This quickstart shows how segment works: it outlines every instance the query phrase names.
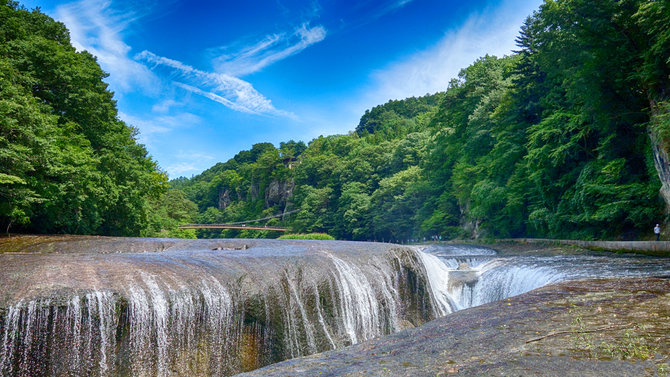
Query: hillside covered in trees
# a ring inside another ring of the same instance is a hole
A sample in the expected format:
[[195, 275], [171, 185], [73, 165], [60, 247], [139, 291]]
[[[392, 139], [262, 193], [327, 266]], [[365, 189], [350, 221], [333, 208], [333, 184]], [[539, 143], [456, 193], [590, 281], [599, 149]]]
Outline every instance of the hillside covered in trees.
[[[401, 241], [438, 236], [445, 238], [486, 236], [499, 237], [639, 238], [649, 233], [654, 223], [664, 220], [667, 206], [667, 158], [670, 57], [670, 10], [666, 1], [598, 1], [565, 0], [547, 2], [525, 22], [517, 40], [518, 53], [505, 57], [484, 56], [462, 71], [443, 93], [387, 103], [367, 111], [351, 134], [320, 137], [305, 144], [292, 142], [279, 145], [259, 144], [193, 178], [173, 180], [172, 186], [197, 205], [200, 213], [191, 220], [202, 223], [220, 223], [259, 218], [295, 209], [302, 210], [283, 219], [272, 219], [270, 224], [283, 223], [298, 232], [327, 232], [340, 239]], [[201, 231], [200, 236], [275, 237], [270, 231]]]
[[0, 41], [0, 222], [18, 231], [145, 235], [179, 237], [278, 237], [278, 232], [251, 230], [177, 230], [177, 223], [228, 223], [285, 214], [262, 223], [286, 226], [297, 232], [326, 232], [339, 239], [401, 241], [426, 238], [527, 237], [638, 239], [648, 236], [654, 223], [665, 221], [670, 202], [670, 28], [670, 4], [666, 1], [632, 0], [561, 0], [545, 2], [523, 25], [517, 40], [518, 52], [504, 57], [484, 56], [461, 71], [444, 92], [385, 103], [367, 111], [353, 131], [346, 135], [321, 136], [309, 142], [260, 143], [194, 177], [174, 179], [166, 192], [165, 176], [134, 138], [134, 130], [118, 120], [114, 103], [93, 55], [72, 49], [64, 26], [37, 12], [28, 12], [11, 3], [2, 7]]
[[16, 2], [8, 1], [0, 6], [0, 225], [3, 231], [39, 233], [73, 233], [119, 235], [141, 235], [150, 233], [150, 212], [167, 188], [167, 178], [148, 155], [144, 147], [135, 142], [136, 131], [119, 120], [113, 95], [102, 80], [107, 76], [89, 52], [77, 52], [70, 42], [69, 34], [64, 25], [37, 11], [30, 12], [19, 7]]

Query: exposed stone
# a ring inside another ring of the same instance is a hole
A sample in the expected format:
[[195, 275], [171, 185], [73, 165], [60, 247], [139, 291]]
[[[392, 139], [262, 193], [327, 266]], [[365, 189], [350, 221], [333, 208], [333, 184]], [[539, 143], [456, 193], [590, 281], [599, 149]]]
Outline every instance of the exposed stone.
[[278, 204], [286, 203], [291, 196], [295, 185], [293, 180], [286, 181], [272, 181], [268, 186], [265, 196], [265, 203], [267, 207], [269, 207]]
[[458, 267], [458, 270], [460, 271], [467, 270], [465, 271], [471, 270], [470, 266], [469, 266], [465, 263], [460, 263]]
[[474, 270], [462, 270], [458, 269], [460, 270], [449, 271], [449, 283], [453, 286], [457, 286], [463, 284], [473, 284], [477, 282], [479, 278], [479, 273]]
[[544, 287], [516, 297], [464, 310], [433, 321], [419, 328], [407, 330], [388, 337], [359, 344], [345, 349], [288, 361], [263, 368], [241, 376], [442, 376], [446, 375], [469, 376], [644, 376], [665, 375], [669, 369], [670, 343], [670, 278], [641, 279], [637, 278], [565, 282]]
[[668, 120], [668, 105], [660, 106], [656, 101], [650, 100], [650, 107], [652, 112], [651, 121], [648, 127], [648, 132], [654, 163], [659, 179], [662, 184], [659, 192], [665, 203], [666, 213], [670, 211], [670, 158], [668, 155], [668, 141], [664, 140], [658, 129], [663, 129], [664, 125], [657, 124], [663, 122], [662, 119]]
[[218, 208], [221, 209], [226, 209], [230, 203], [231, 202], [230, 197], [230, 193], [228, 189], [227, 189], [222, 192], [219, 193], [218, 202]]

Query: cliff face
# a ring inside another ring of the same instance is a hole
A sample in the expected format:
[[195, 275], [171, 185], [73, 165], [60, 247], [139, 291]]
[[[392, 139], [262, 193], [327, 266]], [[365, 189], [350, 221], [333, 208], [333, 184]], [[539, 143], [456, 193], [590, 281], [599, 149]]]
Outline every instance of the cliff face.
[[265, 206], [270, 207], [278, 204], [285, 205], [290, 199], [293, 193], [295, 185], [294, 181], [291, 178], [290, 180], [278, 181], [276, 180], [271, 182], [268, 186], [265, 192]]
[[670, 158], [668, 155], [668, 142], [662, 136], [662, 134], [668, 134], [670, 127], [670, 99], [667, 99], [659, 104], [654, 101], [650, 101], [650, 106], [652, 110], [651, 122], [648, 128], [648, 132], [656, 170], [659, 179], [662, 185], [659, 192], [665, 203], [666, 213], [670, 212]]
[[218, 208], [221, 209], [226, 209], [231, 202], [230, 196], [230, 192], [228, 189], [222, 190], [224, 191], [219, 192], [218, 201]]
[[[286, 206], [293, 194], [295, 184], [293, 179], [288, 179], [284, 180], [274, 180], [269, 183], [267, 187], [263, 187], [259, 184], [251, 182], [248, 190], [250, 199], [254, 200], [258, 199], [260, 195], [264, 195], [264, 204], [266, 208], [278, 205]], [[246, 199], [235, 190], [232, 192], [229, 188], [224, 188], [218, 192], [217, 199], [217, 208], [223, 210], [227, 208], [233, 201], [242, 201]]]

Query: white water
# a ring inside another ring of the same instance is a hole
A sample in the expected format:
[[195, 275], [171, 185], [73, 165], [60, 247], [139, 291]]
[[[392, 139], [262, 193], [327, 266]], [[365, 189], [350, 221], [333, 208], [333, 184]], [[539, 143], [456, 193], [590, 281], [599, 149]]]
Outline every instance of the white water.
[[[523, 260], [511, 258], [496, 258], [495, 252], [489, 249], [451, 246], [444, 247], [434, 247], [420, 254], [429, 279], [432, 296], [436, 304], [437, 315], [442, 316], [456, 311], [521, 294], [540, 287], [550, 283], [568, 279], [566, 275], [557, 269], [539, 264], [530, 264]], [[465, 282], [454, 280], [452, 276], [458, 273], [458, 267], [465, 263], [476, 277], [474, 281]]]
[[[115, 290], [93, 288], [58, 296], [20, 299], [5, 310], [0, 336], [0, 375], [15, 376], [58, 375], [134, 376], [201, 375], [229, 375], [241, 370], [243, 362], [262, 363], [279, 358], [295, 357], [345, 346], [399, 331], [409, 299], [399, 294], [402, 261], [398, 253], [372, 257], [320, 250], [315, 253], [309, 265], [276, 267], [264, 268], [272, 273], [251, 274], [258, 265], [253, 258], [236, 260], [229, 265], [248, 267], [248, 271], [231, 279], [226, 272], [229, 267], [218, 254], [131, 255], [122, 261], [132, 267], [122, 274]], [[604, 276], [641, 276], [655, 270], [647, 262], [630, 259], [620, 263], [611, 258], [581, 257], [503, 257], [488, 249], [449, 246], [427, 249], [416, 254], [420, 263], [416, 272], [428, 284], [434, 317], [519, 294], [559, 280]], [[453, 277], [462, 263], [469, 265], [476, 279], [463, 281]], [[667, 263], [656, 270], [668, 272]], [[252, 302], [258, 302], [258, 308], [248, 309]], [[271, 354], [277, 348], [282, 354]]]
[[362, 340], [372, 339], [380, 334], [381, 323], [379, 317], [378, 303], [376, 295], [366, 276], [355, 266], [347, 263], [331, 254], [327, 254], [332, 260], [337, 270], [339, 278], [337, 281], [340, 294], [341, 312], [343, 314], [344, 326], [348, 336], [352, 344], [358, 343], [359, 339]]
[[[297, 357], [353, 344], [397, 331], [400, 321], [399, 272], [391, 266], [391, 260], [400, 260], [391, 252], [388, 259], [377, 257], [352, 257], [323, 250], [316, 253], [313, 264], [304, 269], [315, 269], [314, 275], [289, 265], [259, 278], [268, 280], [229, 278], [217, 255], [151, 254], [130, 254], [120, 257], [125, 266], [115, 282], [116, 290], [92, 288], [84, 291], [62, 291], [51, 296], [22, 299], [7, 308], [0, 324], [0, 376], [79, 375], [111, 376], [116, 375], [150, 376], [187, 375], [203, 375], [229, 375], [240, 370], [245, 363], [252, 366], [277, 358]], [[253, 271], [256, 261], [234, 260], [233, 266], [248, 266]], [[260, 305], [249, 311], [249, 305]]]
[[428, 280], [432, 296], [435, 303], [434, 308], [434, 314], [437, 316], [443, 316], [452, 312], [458, 309], [454, 300], [454, 292], [450, 289], [449, 280], [449, 272], [455, 269], [450, 268], [436, 256], [428, 253], [419, 252], [420, 257], [426, 270]]
[[[646, 258], [616, 258], [592, 256], [551, 256], [543, 257], [518, 255], [514, 256], [501, 256], [491, 249], [455, 245], [429, 246], [419, 253], [427, 273], [432, 297], [434, 301], [437, 315], [442, 316], [456, 311], [518, 295], [551, 283], [567, 280], [606, 277], [645, 276], [652, 273], [667, 274], [670, 269], [670, 265], [653, 259]], [[456, 281], [452, 276], [458, 273], [457, 268], [462, 264], [468, 265], [476, 276], [474, 281], [466, 282]]]
[[[294, 306], [297, 306], [307, 342], [307, 349], [306, 354], [316, 353], [317, 351], [313, 325], [310, 321], [305, 307], [294, 283], [291, 278], [287, 275], [286, 281], [289, 288], [289, 312], [291, 317], [295, 317], [293, 314], [295, 310]], [[295, 341], [296, 348], [299, 348], [299, 342]], [[293, 327], [297, 329], [297, 327], [293, 321]], [[297, 334], [297, 330], [293, 332]]]

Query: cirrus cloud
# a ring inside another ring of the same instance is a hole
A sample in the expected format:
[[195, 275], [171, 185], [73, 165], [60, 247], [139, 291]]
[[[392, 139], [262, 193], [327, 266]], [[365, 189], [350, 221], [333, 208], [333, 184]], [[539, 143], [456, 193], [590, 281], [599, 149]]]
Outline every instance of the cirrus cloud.
[[153, 69], [161, 70], [161, 75], [172, 79], [173, 84], [181, 88], [222, 104], [233, 110], [254, 114], [261, 114], [293, 117], [294, 115], [288, 112], [276, 109], [269, 100], [255, 89], [250, 83], [228, 74], [207, 72], [195, 68], [178, 61], [157, 55], [146, 50], [134, 57], [138, 60], [151, 64]]
[[124, 42], [122, 34], [141, 14], [117, 11], [112, 8], [112, 2], [108, 0], [84, 0], [62, 5], [55, 9], [55, 18], [66, 24], [69, 30], [72, 44], [79, 51], [85, 50], [96, 56], [100, 65], [110, 76], [106, 79], [112, 90], [118, 93], [128, 92], [139, 88], [146, 92], [155, 92], [158, 80], [144, 65], [130, 58], [131, 47]]
[[399, 99], [447, 90], [450, 81], [457, 77], [460, 70], [469, 66], [477, 59], [487, 54], [501, 57], [510, 54], [515, 47], [515, 39], [525, 18], [540, 6], [542, 0], [506, 0], [494, 7], [490, 7], [473, 14], [459, 27], [446, 32], [443, 38], [431, 47], [376, 71], [371, 75], [373, 88], [365, 95], [375, 104], [383, 103], [391, 99]]
[[259, 71], [265, 67], [299, 53], [313, 44], [323, 41], [326, 36], [326, 29], [322, 26], [311, 27], [306, 22], [291, 33], [272, 34], [265, 37], [260, 41], [249, 46], [244, 46], [235, 51], [231, 51], [233, 47], [222, 47], [210, 51], [218, 56], [212, 61], [216, 71], [236, 76], [242, 76]]

